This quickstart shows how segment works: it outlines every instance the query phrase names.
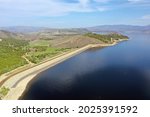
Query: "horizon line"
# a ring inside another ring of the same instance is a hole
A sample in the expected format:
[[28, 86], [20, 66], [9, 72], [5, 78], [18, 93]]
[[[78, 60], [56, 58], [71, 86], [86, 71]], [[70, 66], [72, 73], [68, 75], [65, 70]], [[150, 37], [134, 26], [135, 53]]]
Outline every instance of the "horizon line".
[[39, 28], [45, 28], [58, 29], [58, 28], [61, 29], [72, 29], [76, 28], [74, 29], [79, 28], [88, 28], [100, 26], [139, 26], [143, 27], [146, 26], [150, 26], [150, 24], [146, 25], [142, 25], [128, 24], [103, 24], [101, 25], [97, 25], [82, 27], [58, 27], [44, 26], [39, 26], [25, 25], [16, 25], [12, 26], [14, 25], [10, 26], [0, 26], [0, 28], [4, 28], [13, 27], [11, 28], [16, 27], [26, 27]]

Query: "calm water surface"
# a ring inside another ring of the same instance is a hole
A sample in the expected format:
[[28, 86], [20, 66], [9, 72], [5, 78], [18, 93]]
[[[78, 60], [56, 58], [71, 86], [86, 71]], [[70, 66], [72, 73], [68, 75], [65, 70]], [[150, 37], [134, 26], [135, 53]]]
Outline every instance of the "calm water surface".
[[64, 62], [53, 67], [43, 72], [36, 76], [35, 80], [30, 83], [22, 99], [45, 100], [51, 100], [80, 99], [100, 99], [104, 100], [125, 99], [142, 99], [142, 100], [146, 99], [150, 99], [150, 35], [138, 34], [129, 34], [130, 40], [122, 42], [115, 46], [101, 49], [91, 49], [84, 52], [76, 56], [69, 59]]

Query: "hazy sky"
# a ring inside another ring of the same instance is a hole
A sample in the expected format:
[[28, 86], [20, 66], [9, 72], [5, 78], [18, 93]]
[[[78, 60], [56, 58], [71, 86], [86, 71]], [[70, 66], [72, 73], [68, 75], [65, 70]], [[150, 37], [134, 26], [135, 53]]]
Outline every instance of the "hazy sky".
[[111, 25], [116, 24], [122, 24], [143, 25], [149, 25], [150, 23], [150, 0], [0, 0], [0, 27], [3, 26], [37, 26], [58, 27], [62, 28], [67, 27], [84, 27], [100, 25], [111, 24]]

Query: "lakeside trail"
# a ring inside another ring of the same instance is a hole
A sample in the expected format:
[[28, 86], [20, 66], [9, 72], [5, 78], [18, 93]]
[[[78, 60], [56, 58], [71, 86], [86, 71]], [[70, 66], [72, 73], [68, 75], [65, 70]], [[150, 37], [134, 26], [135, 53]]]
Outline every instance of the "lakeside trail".
[[[6, 96], [1, 99], [6, 100], [17, 100], [21, 97], [27, 86], [30, 81], [33, 80], [34, 77], [41, 72], [46, 70], [47, 69], [52, 67], [78, 54], [88, 49], [96, 47], [102, 47], [113, 46], [117, 44], [118, 42], [123, 41], [125, 40], [121, 40], [119, 41], [115, 41], [111, 44], [91, 44], [86, 46], [70, 52], [63, 55], [57, 57], [51, 60], [47, 61], [35, 66], [20, 72], [15, 74], [10, 77], [12, 78], [6, 78], [6, 80], [2, 83], [2, 87], [4, 86], [10, 89], [10, 90]], [[0, 82], [2, 82], [1, 80]]]

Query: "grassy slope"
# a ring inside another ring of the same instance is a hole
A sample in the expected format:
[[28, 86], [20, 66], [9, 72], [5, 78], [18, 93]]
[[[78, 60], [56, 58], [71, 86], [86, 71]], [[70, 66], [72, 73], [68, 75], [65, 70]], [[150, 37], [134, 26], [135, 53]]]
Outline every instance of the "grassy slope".
[[49, 40], [35, 40], [30, 42], [30, 47], [41, 46], [49, 46], [50, 42]]
[[[88, 33], [84, 35], [72, 36], [70, 37], [66, 36], [66, 38], [50, 40], [37, 40], [31, 41], [29, 44], [27, 41], [14, 39], [4, 39], [1, 41], [0, 42], [0, 75], [4, 73], [14, 69], [20, 66], [27, 64], [27, 62], [21, 57], [26, 54], [26, 58], [30, 60], [30, 61], [34, 63], [38, 63], [47, 58], [49, 58], [64, 52], [68, 51], [72, 48], [82, 47], [88, 44], [107, 43], [112, 43], [113, 40], [129, 38], [125, 36], [118, 34], [113, 34], [103, 35], [91, 33]], [[58, 46], [53, 46], [53, 45], [57, 45]]]
[[31, 42], [30, 41], [29, 47], [29, 51], [26, 56], [30, 61], [34, 63], [38, 63], [47, 58], [49, 58], [59, 54], [63, 52], [65, 52], [71, 49], [67, 48], [55, 48], [50, 46], [50, 41], [48, 40], [36, 40]]
[[16, 68], [24, 65], [28, 63], [21, 57], [27, 53], [26, 59], [27, 57], [31, 62], [36, 63], [38, 63], [42, 61], [43, 59], [52, 57], [63, 52], [70, 50], [71, 49], [65, 48], [56, 48], [50, 47], [49, 42], [49, 40], [39, 40], [31, 41], [29, 44], [28, 42], [23, 40], [9, 39], [2, 39], [2, 41], [0, 41], [0, 75], [4, 73], [8, 72]]
[[25, 52], [24, 48], [27, 44], [27, 42], [25, 41], [13, 39], [3, 39], [0, 43], [0, 74], [4, 73], [16, 68], [25, 64], [26, 64], [26, 61], [21, 57]]
[[115, 33], [109, 34], [100, 34], [92, 33], [89, 33], [85, 34], [85, 36], [97, 39], [104, 42], [105, 43], [111, 43], [115, 40], [124, 39], [128, 39], [128, 37], [120, 34]]

